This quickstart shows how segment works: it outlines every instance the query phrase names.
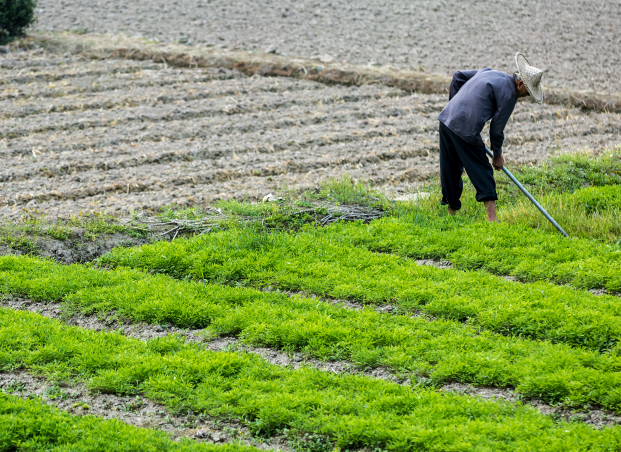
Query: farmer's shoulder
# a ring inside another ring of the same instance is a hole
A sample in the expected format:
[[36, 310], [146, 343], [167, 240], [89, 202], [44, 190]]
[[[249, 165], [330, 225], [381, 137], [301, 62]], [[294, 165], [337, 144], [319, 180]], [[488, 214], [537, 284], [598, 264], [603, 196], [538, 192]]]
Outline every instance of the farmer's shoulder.
[[468, 71], [459, 71], [455, 72], [453, 76], [453, 80], [458, 79], [467, 78], [469, 82], [473, 82], [472, 85], [485, 84], [495, 84], [499, 82], [504, 81], [506, 74], [500, 71], [497, 71], [490, 68], [485, 68], [481, 69]]
[[478, 71], [475, 78], [492, 82], [498, 81], [501, 82], [505, 82], [508, 80], [512, 80], [513, 76], [504, 72], [487, 68]]
[[514, 83], [514, 76], [501, 71], [493, 70], [488, 68], [480, 71], [473, 79], [478, 87], [486, 87], [490, 90], [496, 92], [499, 90], [505, 91], [511, 89], [511, 84]]

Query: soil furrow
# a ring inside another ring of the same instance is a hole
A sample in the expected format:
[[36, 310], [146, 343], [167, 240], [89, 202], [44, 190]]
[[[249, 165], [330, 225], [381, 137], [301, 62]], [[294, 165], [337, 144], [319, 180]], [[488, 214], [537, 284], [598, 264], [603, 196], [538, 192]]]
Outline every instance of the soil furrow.
[[37, 397], [49, 405], [54, 406], [75, 416], [91, 415], [107, 419], [116, 419], [133, 426], [164, 431], [174, 439], [186, 437], [200, 442], [225, 444], [235, 442], [254, 446], [259, 449], [288, 451], [292, 450], [285, 439], [280, 437], [272, 437], [266, 440], [253, 437], [249, 430], [240, 422], [216, 420], [194, 415], [174, 415], [162, 405], [138, 396], [120, 396], [112, 394], [94, 393], [90, 391], [82, 384], [58, 383], [41, 376], [35, 376], [25, 370], [0, 373], [0, 390], [25, 399]]
[[[104, 109], [109, 110], [121, 105], [129, 110], [142, 106], [164, 105], [174, 103], [183, 103], [190, 110], [198, 101], [213, 100], [222, 100], [223, 106], [215, 105], [205, 111], [201, 111], [197, 105], [186, 119], [223, 113], [227, 115], [284, 110], [291, 107], [306, 108], [302, 113], [308, 116], [310, 111], [317, 111], [317, 105], [326, 106], [334, 104], [338, 111], [350, 109], [352, 103], [367, 105], [372, 99], [374, 111], [351, 111], [352, 117], [359, 119], [407, 117], [419, 113], [431, 114], [439, 112], [444, 105], [445, 99], [439, 99], [435, 105], [418, 105], [412, 98], [396, 91], [377, 91], [369, 93], [359, 92], [349, 96], [338, 95], [338, 91], [330, 88], [300, 92], [286, 90], [277, 101], [269, 99], [272, 93], [261, 96], [254, 93], [243, 95], [237, 90], [222, 92], [214, 90], [195, 92], [202, 85], [188, 84], [182, 87], [184, 92], [174, 91], [152, 93], [139, 89], [118, 93], [112, 91], [113, 97], [89, 100], [83, 97], [68, 99], [43, 107], [20, 103], [19, 110], [11, 110], [10, 105], [5, 107], [5, 117], [20, 118], [33, 115], [32, 120], [37, 121], [36, 115], [48, 115], [43, 120], [55, 122], [55, 128], [64, 129], [106, 126], [110, 118], [104, 118], [104, 123], [90, 123], [83, 117], [89, 110]], [[518, 105], [516, 112], [510, 123], [513, 127], [533, 123], [542, 125], [540, 129], [552, 130], [578, 124], [582, 130], [577, 133], [620, 133], [619, 115], [605, 114], [588, 115], [580, 114], [578, 110], [569, 110], [548, 108], [548, 112], [535, 112], [527, 105], [528, 111]], [[20, 121], [14, 121], [12, 137], [32, 133], [39, 133], [48, 129], [35, 128], [19, 131]], [[147, 110], [141, 119], [170, 121], [176, 118], [168, 113], [159, 118]], [[228, 97], [239, 94], [242, 104], [233, 105]], [[80, 115], [81, 123], [71, 122], [72, 117]], [[306, 124], [302, 117], [300, 124]], [[393, 99], [396, 95], [402, 99]], [[313, 94], [309, 99], [308, 93]], [[67, 115], [62, 113], [76, 113]]]
[[[39, 177], [21, 182], [10, 182], [2, 204], [12, 206], [12, 212], [3, 211], [11, 217], [19, 214], [17, 207], [27, 204], [31, 207], [46, 205], [55, 212], [93, 211], [106, 208], [112, 213], [126, 212], [130, 208], [143, 208], [156, 209], [168, 203], [175, 203], [186, 206], [229, 198], [238, 199], [258, 199], [285, 183], [291, 188], [301, 190], [314, 187], [323, 177], [338, 177], [339, 173], [348, 172], [352, 177], [370, 180], [377, 185], [413, 183], [430, 180], [437, 170], [436, 148], [432, 144], [413, 149], [388, 142], [383, 149], [367, 142], [362, 149], [377, 148], [372, 152], [357, 153], [354, 145], [345, 148], [337, 145], [320, 148], [309, 156], [304, 153], [292, 152], [258, 158], [257, 154], [246, 156], [233, 152], [233, 158], [205, 161], [186, 162], [183, 155], [179, 160], [156, 165], [142, 165], [129, 168], [120, 168], [111, 160], [97, 166], [108, 166], [108, 171], [89, 171], [50, 178], [44, 177], [48, 169], [43, 168]], [[519, 156], [514, 153], [508, 163], [538, 162], [537, 155], [531, 155], [523, 149]], [[88, 199], [86, 204], [73, 203], [79, 199]], [[329, 157], [334, 151], [343, 157]], [[535, 142], [532, 151], [541, 151]], [[71, 200], [64, 204], [55, 201], [63, 199]], [[349, 157], [345, 149], [352, 149]], [[134, 195], [139, 192], [143, 193], [139, 198]]]
[[[164, 132], [141, 132], [140, 138], [155, 141], [162, 138], [173, 139], [206, 138], [204, 128], [209, 128], [217, 134], [251, 134], [255, 132], [264, 132], [267, 126], [279, 130], [290, 127], [314, 127], [325, 123], [327, 127], [343, 124], [353, 131], [351, 136], [356, 137], [356, 131], [371, 128], [395, 128], [394, 131], [378, 132], [379, 136], [408, 134], [414, 131], [435, 133], [436, 125], [435, 115], [415, 115], [411, 112], [396, 109], [404, 106], [394, 104], [394, 98], [389, 107], [380, 102], [375, 105], [380, 111], [354, 109], [348, 104], [338, 104], [328, 113], [326, 108], [318, 108], [310, 103], [305, 106], [303, 102], [297, 101], [295, 119], [283, 119], [282, 106], [274, 105], [273, 111], [267, 111], [267, 106], [263, 103], [260, 111], [251, 111], [251, 105], [244, 104], [243, 108], [224, 103], [206, 110], [198, 108], [184, 108], [182, 113], [177, 107], [163, 108], [145, 107], [132, 109], [133, 117], [126, 111], [122, 119], [117, 111], [102, 115], [92, 112], [75, 119], [63, 119], [65, 115], [55, 114], [66, 124], [47, 124], [42, 127], [31, 126], [24, 130], [15, 129], [10, 132], [13, 136], [62, 130], [71, 131], [87, 129], [96, 134], [103, 127], [113, 131], [116, 127], [136, 129], [130, 122], [147, 121], [150, 125], [163, 120], [172, 131], [177, 123], [191, 125], [180, 137]], [[621, 115], [583, 116], [571, 119], [530, 122], [512, 121], [506, 140], [507, 146], [513, 144], [519, 145], [532, 141], [611, 134], [618, 135], [621, 131]], [[19, 149], [19, 140], [34, 138], [26, 136], [17, 139], [15, 145]], [[102, 147], [103, 143], [90, 143], [94, 147]], [[199, 116], [217, 115], [205, 120]], [[31, 145], [21, 151], [30, 153]], [[235, 123], [231, 124], [231, 115], [235, 115]], [[409, 99], [403, 99], [406, 108]], [[305, 131], [295, 131], [298, 136]], [[289, 117], [293, 112], [287, 111]]]
[[[230, 150], [226, 148], [206, 150], [196, 148], [183, 151], [164, 151], [160, 153], [115, 160], [93, 156], [87, 161], [81, 159], [57, 165], [48, 164], [44, 161], [38, 164], [28, 165], [22, 170], [12, 170], [6, 173], [0, 173], [0, 182], [15, 182], [42, 179], [41, 188], [51, 183], [48, 179], [71, 175], [74, 180], [105, 174], [117, 179], [121, 169], [151, 167], [150, 172], [163, 173], [174, 173], [176, 167], [193, 162], [189, 172], [184, 179], [172, 179], [173, 185], [182, 185], [184, 180], [194, 177], [194, 183], [206, 183], [210, 181], [255, 176], [265, 177], [289, 173], [302, 173], [327, 167], [334, 168], [346, 165], [358, 165], [377, 164], [394, 160], [407, 160], [437, 153], [437, 146], [420, 143], [380, 143], [371, 153], [366, 149], [360, 149], [355, 143], [332, 140], [331, 145], [324, 146], [324, 154], [320, 156], [309, 156], [307, 152], [296, 150], [281, 152], [269, 152], [264, 148]], [[220, 167], [217, 171], [210, 171], [205, 168], [191, 168], [202, 163]], [[330, 158], [331, 151], [337, 151], [342, 155], [337, 158]], [[15, 168], [24, 167], [20, 160], [12, 162]], [[257, 159], [258, 153], [267, 155]], [[148, 146], [141, 146], [146, 151]], [[156, 165], [166, 165], [161, 168]], [[346, 144], [350, 146], [339, 146]]]
[[[239, 135], [247, 136], [242, 142], [270, 141], [263, 146], [263, 153], [298, 147], [303, 148], [316, 145], [324, 145], [328, 142], [345, 142], [371, 138], [408, 136], [414, 134], [427, 134], [436, 143], [435, 118], [413, 115], [396, 118], [389, 116], [372, 118], [381, 122], [372, 123], [368, 115], [343, 108], [330, 114], [315, 113], [311, 119], [282, 120], [278, 123], [273, 123], [279, 116], [279, 112], [243, 115], [237, 118], [234, 125], [228, 117], [204, 119], [170, 120], [166, 128], [140, 125], [135, 125], [129, 137], [114, 133], [117, 126], [110, 126], [110, 121], [103, 122], [110, 131], [106, 142], [72, 142], [72, 149], [105, 148], [112, 142], [116, 145], [140, 141], [183, 140], [208, 139], [221, 141], [232, 140], [239, 142]], [[507, 135], [506, 148], [555, 140], [576, 139], [593, 141], [601, 146], [614, 142], [621, 130], [621, 122], [608, 122], [597, 128], [597, 122], [576, 121], [563, 124], [539, 123], [533, 125], [517, 123], [512, 124], [512, 133]], [[0, 153], [7, 155], [31, 155], [33, 146], [41, 153], [47, 152], [56, 153], [68, 147], [56, 148], [54, 142], [58, 134], [51, 135], [47, 131], [38, 141], [34, 135], [14, 140], [11, 146]], [[301, 141], [299, 137], [310, 134], [321, 134], [318, 140]], [[81, 133], [97, 134], [102, 127], [87, 130]], [[206, 127], [214, 131], [210, 138], [205, 132]], [[575, 147], [592, 143], [574, 143]], [[287, 141], [281, 144], [273, 144], [277, 140]], [[339, 132], [333, 130], [337, 124]], [[274, 128], [266, 128], [269, 124]], [[254, 150], [262, 150], [253, 146]], [[237, 153], [244, 150], [236, 149]], [[532, 132], [526, 133], [529, 128]]]
[[[371, 99], [376, 100], [383, 96], [376, 93], [372, 94], [359, 94], [355, 96], [339, 97], [316, 97], [302, 99], [294, 92], [286, 91], [277, 102], [271, 101], [268, 96], [252, 94], [243, 98], [244, 103], [231, 104], [230, 96], [240, 92], [216, 92], [212, 91], [196, 92], [202, 85], [190, 85], [182, 87], [192, 93], [180, 92], [140, 93], [138, 89], [119, 93], [113, 91], [114, 97], [108, 96], [101, 99], [88, 99], [85, 95], [66, 97], [43, 107], [37, 102], [29, 104], [20, 103], [19, 109], [15, 110], [0, 102], [0, 108], [3, 108], [3, 119], [14, 119], [29, 118], [32, 122], [40, 119], [36, 116], [45, 115], [44, 121], [51, 119], [61, 121], [76, 116], [88, 115], [89, 111], [96, 110], [106, 110], [133, 109], [139, 107], [161, 108], [169, 104], [193, 104], [206, 101], [221, 101], [223, 106], [214, 105], [208, 112], [196, 112], [196, 117], [215, 116], [212, 108], [227, 115], [251, 113], [259, 111], [263, 113], [278, 110], [284, 110], [288, 108], [316, 108], [316, 104], [325, 105], [340, 103], [363, 103]], [[387, 113], [389, 117], [405, 114], [394, 109]], [[330, 92], [321, 91], [317, 94], [329, 96]], [[339, 111], [346, 108], [350, 105], [339, 105]], [[48, 118], [53, 114], [57, 114], [58, 118]], [[68, 130], [72, 126], [60, 125]], [[94, 125], [84, 124], [88, 127], [97, 127]], [[22, 121], [16, 120], [14, 124], [18, 124]], [[39, 132], [36, 128], [32, 133]], [[389, 95], [394, 93], [381, 93]]]
[[[28, 59], [20, 58], [22, 52], [14, 53], [10, 52], [10, 47], [6, 48], [9, 52], [0, 57], [0, 69], [9, 72], [12, 70], [18, 71], [24, 69], [32, 68], [36, 70], [35, 68], [42, 67], [46, 68], [51, 66], [56, 67], [60, 67], [60, 71], [69, 64], [72, 64], [83, 58], [79, 57], [59, 57], [53, 53], [49, 53], [43, 49], [38, 49], [30, 52]], [[143, 62], [135, 62], [140, 64]]]
[[[116, 158], [110, 153], [119, 149], [99, 149], [98, 154], [106, 156], [103, 160], [98, 155], [92, 156], [98, 160], [86, 162], [81, 154], [68, 155], [68, 160], [61, 165], [49, 160], [44, 149], [35, 146], [23, 147], [18, 155], [31, 155], [33, 147], [42, 155], [32, 162], [14, 161], [10, 172], [0, 173], [0, 181], [15, 181], [27, 179], [41, 172], [48, 177], [93, 169], [107, 170], [108, 167], [132, 167], [153, 163], [213, 159], [238, 156], [252, 153], [273, 154], [288, 150], [294, 152], [324, 145], [324, 151], [328, 154], [333, 146], [343, 144], [365, 144], [360, 141], [374, 140], [374, 146], [379, 146], [375, 152], [381, 161], [393, 158], [405, 158], [415, 155], [420, 155], [420, 148], [433, 152], [437, 150], [436, 141], [425, 143], [424, 137], [424, 124], [405, 129], [394, 128], [377, 131], [373, 129], [362, 132], [355, 128], [334, 133], [318, 130], [313, 134], [321, 136], [303, 141], [298, 139], [288, 140], [290, 133], [281, 131], [265, 136], [257, 135], [247, 137], [255, 144], [250, 147], [236, 147], [232, 149], [225, 142], [234, 140], [236, 136], [220, 137], [225, 140], [224, 146], [217, 142], [208, 150], [196, 148], [196, 144], [192, 144], [193, 150], [184, 150], [168, 151], [159, 156], [152, 154], [148, 155], [142, 151], [161, 145], [172, 146], [165, 143], [148, 143], [142, 144], [132, 143], [131, 148], [122, 153], [137, 154], [141, 157]], [[552, 137], [530, 136], [521, 135], [518, 139], [508, 138], [507, 155], [510, 160], [516, 160], [520, 155], [520, 147], [528, 145], [542, 145], [547, 148]], [[591, 134], [586, 131], [581, 135], [590, 139], [583, 144], [594, 144], [614, 139], [614, 134], [599, 133]], [[570, 140], [575, 137], [568, 132], [565, 137], [557, 135], [552, 138], [562, 141]], [[382, 142], [381, 138], [397, 138], [390, 143]], [[391, 152], [387, 153], [380, 148], [388, 144]], [[349, 146], [338, 149], [339, 153], [348, 152]], [[11, 154], [16, 154], [19, 150], [12, 147]], [[301, 131], [295, 137], [310, 133]], [[27, 166], [19, 172], [14, 169], [22, 167]], [[262, 145], [256, 141], [267, 142]], [[414, 148], [408, 151], [407, 147]]]
[[[60, 109], [53, 104], [61, 104], [63, 108], [69, 109], [73, 98], [104, 98], [123, 94], [135, 96], [145, 92], [147, 96], [156, 99], [160, 96], [164, 101], [204, 99], [231, 96], [245, 96], [264, 93], [288, 93], [326, 88], [314, 82], [281, 79], [275, 83], [268, 79], [257, 82], [256, 78], [246, 79], [235, 71], [223, 71], [212, 69], [185, 74], [173, 74], [158, 77], [159, 73], [144, 75], [147, 71], [133, 74], [130, 79], [119, 74], [113, 77], [108, 75], [81, 81], [80, 85], [76, 86], [63, 81], [62, 88], [56, 89], [58, 85], [31, 83], [27, 85], [16, 85], [13, 89], [9, 88], [0, 96], [0, 100], [11, 106], [11, 101], [22, 100], [17, 108], [28, 107], [27, 100], [32, 100], [32, 104], [38, 105], [43, 98], [54, 107]], [[41, 110], [44, 114], [48, 110]], [[14, 114], [20, 114], [19, 110]]]
[[93, 128], [80, 128], [69, 131], [57, 131], [51, 125], [48, 131], [35, 135], [23, 136], [11, 141], [10, 146], [0, 150], [0, 155], [19, 156], [30, 156], [34, 146], [37, 153], [58, 154], [69, 150], [74, 151], [92, 149], [102, 150], [109, 147], [142, 142], [175, 141], [184, 146], [184, 142], [201, 140], [202, 144], [219, 145], [231, 140], [238, 153], [240, 144], [246, 147], [249, 142], [260, 152], [270, 153], [295, 147], [301, 148], [316, 145], [322, 146], [331, 142], [351, 142], [366, 138], [397, 137], [401, 135], [424, 134], [435, 135], [436, 122], [431, 118], [415, 117], [413, 121], [402, 120], [405, 124], [401, 127], [395, 123], [381, 123], [366, 118], [359, 121], [346, 110], [340, 114], [335, 113], [328, 115], [317, 112], [313, 117], [302, 121], [293, 117], [283, 119], [281, 113], [271, 115], [264, 113], [237, 116], [235, 122], [228, 116], [204, 119], [195, 118], [188, 121], [180, 120], [171, 120], [165, 123], [139, 123], [119, 125], [113, 121], [101, 127]]
[[[201, 76], [197, 74], [187, 80], [176, 78], [168, 79], [164, 76], [158, 77], [158, 72], [151, 77], [138, 77], [141, 73], [132, 74], [132, 78], [128, 79], [121, 73], [114, 77], [95, 77], [82, 80], [80, 85], [76, 86], [71, 85], [65, 80], [59, 83], [60, 87], [54, 83], [39, 86], [34, 83], [27, 85], [17, 85], [13, 87], [7, 87], [0, 97], [0, 100], [17, 100], [42, 99], [49, 102], [57, 99], [70, 98], [71, 96], [108, 95], [117, 91], [126, 91], [137, 88], [156, 90], [178, 87], [190, 82], [199, 83], [210, 83], [223, 80], [234, 80], [242, 76], [233, 71], [229, 71], [215, 76]], [[235, 89], [231, 88], [225, 92], [223, 87], [222, 93], [232, 95], [241, 92], [241, 88]]]
[[[0, 138], [12, 138], [50, 131], [62, 131], [76, 129], [88, 129], [109, 127], [111, 122], [121, 126], [134, 121], [145, 122], [168, 122], [178, 120], [189, 120], [198, 118], [235, 115], [276, 110], [282, 110], [295, 106], [299, 108], [306, 106], [304, 101], [280, 99], [262, 103], [260, 99], [249, 99], [242, 103], [228, 102], [224, 99], [212, 98], [188, 101], [167, 111], [159, 107], [151, 107], [137, 103], [129, 99], [127, 100], [128, 108], [121, 111], [85, 112], [81, 110], [58, 113], [54, 112], [45, 114], [44, 124], [36, 124], [41, 121], [37, 114], [33, 117], [27, 116], [6, 120], [6, 130], [0, 134]], [[334, 103], [334, 99], [326, 98], [309, 100], [307, 104], [310, 108], [315, 103], [328, 104]], [[336, 109], [344, 109], [348, 106], [338, 105]], [[211, 105], [203, 106], [204, 102]], [[26, 125], [24, 119], [29, 119]], [[385, 117], [390, 117], [389, 112]]]
[[202, 68], [198, 70], [178, 69], [167, 69], [165, 65], [151, 61], [143, 61], [115, 59], [99, 61], [77, 57], [61, 61], [57, 64], [46, 64], [46, 60], [41, 60], [39, 65], [44, 69], [34, 69], [24, 64], [31, 60], [16, 60], [0, 56], [0, 72], [3, 76], [0, 85], [18, 85], [21, 91], [34, 95], [39, 95], [45, 93], [37, 93], [37, 89], [47, 90], [49, 82], [67, 81], [63, 85], [69, 89], [74, 88], [82, 89], [86, 92], [94, 87], [91, 82], [95, 80], [111, 83], [126, 83], [128, 78], [137, 83], [146, 82], [151, 83], [155, 86], [162, 86], [189, 81], [200, 81], [209, 82], [215, 80], [226, 80], [233, 77], [240, 78], [247, 77], [235, 70], [223, 68]]
[[[245, 170], [230, 170], [223, 169], [180, 176], [182, 169], [177, 172], [177, 176], [160, 181], [130, 180], [108, 183], [102, 182], [67, 191], [53, 190], [51, 184], [34, 191], [32, 186], [17, 186], [14, 195], [0, 197], [0, 206], [34, 206], [50, 201], [76, 201], [81, 199], [99, 197], [115, 203], [119, 201], [118, 196], [140, 193], [164, 191], [166, 187], [175, 192], [168, 202], [186, 205], [195, 200], [193, 194], [203, 193], [201, 201], [207, 203], [217, 198], [210, 199], [205, 196], [210, 185], [225, 182], [242, 181], [247, 184], [254, 179], [256, 187], [265, 186], [262, 191], [236, 193], [229, 197], [240, 200], [250, 198], [255, 200], [263, 197], [266, 192], [274, 189], [281, 182], [295, 182], [290, 187], [298, 189], [315, 187], [317, 180], [312, 174], [323, 171], [338, 171], [345, 168], [354, 176], [363, 168], [356, 168], [357, 163], [343, 159], [336, 161], [328, 161], [321, 165], [315, 161], [312, 170], [292, 161], [285, 162], [283, 166], [274, 166]], [[411, 168], [406, 169], [407, 163], [403, 163], [399, 168], [383, 168], [387, 170], [393, 170], [391, 175], [384, 176], [391, 179], [384, 179], [380, 175], [372, 180], [378, 184], [391, 181], [408, 182], [418, 182], [429, 180], [431, 173]], [[152, 205], [140, 205], [141, 208], [156, 209], [165, 205], [165, 201]], [[306, 176], [307, 184], [300, 181], [298, 175]], [[180, 197], [187, 197], [188, 200], [174, 200]], [[260, 178], [265, 180], [262, 184], [257, 184]]]
[[[152, 62], [134, 62], [137, 64], [125, 64], [117, 62], [111, 66], [109, 63], [95, 65], [87, 60], [71, 60], [54, 67], [55, 71], [34, 70], [29, 65], [30, 71], [25, 71], [24, 68], [13, 68], [7, 62], [0, 59], [0, 64], [10, 68], [1, 72], [3, 76], [0, 82], [0, 86], [5, 85], [27, 85], [28, 90], [40, 88], [45, 89], [50, 87], [45, 83], [67, 80], [78, 81], [75, 79], [86, 78], [95, 78], [138, 74], [142, 71], [147, 70], [159, 69], [162, 66]], [[35, 90], [32, 95], [39, 95]], [[47, 68], [47, 64], [41, 64]]]

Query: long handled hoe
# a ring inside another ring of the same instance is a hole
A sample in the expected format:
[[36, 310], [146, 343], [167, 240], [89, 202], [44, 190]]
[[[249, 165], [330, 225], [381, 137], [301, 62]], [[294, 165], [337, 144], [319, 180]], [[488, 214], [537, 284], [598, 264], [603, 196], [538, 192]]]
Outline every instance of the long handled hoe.
[[[566, 237], [570, 237], [568, 235], [562, 228], [547, 212], [522, 185], [509, 171], [504, 165], [502, 170], [517, 186], [529, 199], [538, 209], [550, 222], [558, 231]], [[486, 146], [486, 150], [489, 156], [493, 158], [493, 153]]]

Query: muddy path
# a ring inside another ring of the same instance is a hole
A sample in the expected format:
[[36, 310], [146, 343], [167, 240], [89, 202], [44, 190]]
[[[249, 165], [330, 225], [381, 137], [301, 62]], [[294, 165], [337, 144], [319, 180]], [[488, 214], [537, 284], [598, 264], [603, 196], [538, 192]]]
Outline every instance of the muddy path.
[[[204, 205], [222, 199], [257, 200], [284, 187], [296, 190], [310, 189], [323, 180], [348, 174], [357, 179], [368, 179], [373, 185], [394, 191], [406, 191], [438, 175], [437, 116], [447, 100], [443, 94], [412, 94], [378, 84], [356, 87], [328, 86], [313, 81], [279, 77], [246, 76], [234, 70], [213, 68], [174, 68], [153, 61], [107, 60], [91, 61], [74, 54], [55, 55], [40, 49], [0, 55], [0, 156], [5, 164], [0, 169], [0, 216], [4, 219], [18, 219], [25, 209], [47, 215], [64, 217], [81, 212], [107, 212], [116, 216], [134, 209], [155, 209], [172, 204], [183, 206]], [[520, 102], [505, 132], [505, 154], [508, 164], [536, 163], [554, 153], [590, 148], [598, 151], [621, 142], [621, 115]]]
[[534, 65], [546, 69], [545, 82], [547, 86], [564, 86], [576, 89], [593, 89], [606, 92], [621, 92], [621, 84], [616, 74], [621, 66], [621, 42], [618, 28], [621, 21], [621, 4], [616, 0], [549, 0], [516, 2], [505, 0], [491, 2], [450, 0], [406, 2], [395, 0], [376, 2], [371, 0], [318, 2], [314, 0], [179, 0], [172, 2], [161, 0], [137, 0], [130, 2], [119, 0], [39, 0], [38, 5], [38, 23], [33, 27], [49, 31], [75, 30], [136, 36], [172, 41], [194, 42], [222, 47], [274, 52], [361, 64], [380, 64], [412, 69], [422, 68], [431, 73], [451, 74], [456, 70], [490, 67], [509, 72], [515, 70], [513, 58], [516, 51], [523, 51]]

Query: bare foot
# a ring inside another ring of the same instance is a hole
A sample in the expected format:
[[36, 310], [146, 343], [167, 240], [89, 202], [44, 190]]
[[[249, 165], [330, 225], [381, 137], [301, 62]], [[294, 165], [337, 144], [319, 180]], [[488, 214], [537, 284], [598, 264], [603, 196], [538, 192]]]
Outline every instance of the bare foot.
[[457, 211], [449, 207], [448, 208], [448, 214], [454, 216], [455, 216]]
[[493, 222], [498, 222], [497, 216], [496, 213], [495, 201], [491, 200], [493, 201], [484, 201], [484, 203], [486, 211], [488, 221]]

